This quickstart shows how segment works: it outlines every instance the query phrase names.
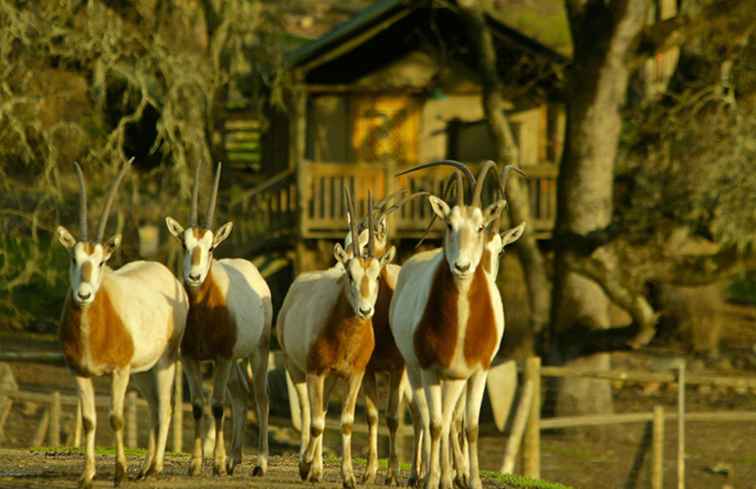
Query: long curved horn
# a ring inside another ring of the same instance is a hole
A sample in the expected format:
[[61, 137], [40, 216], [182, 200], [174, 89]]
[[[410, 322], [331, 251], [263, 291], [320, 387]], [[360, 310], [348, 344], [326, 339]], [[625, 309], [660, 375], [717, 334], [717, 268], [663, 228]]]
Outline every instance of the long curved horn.
[[[395, 174], [395, 176], [399, 176], [422, 169], [438, 166], [450, 166], [462, 172], [469, 182], [471, 187], [476, 186], [476, 178], [470, 169], [463, 163], [453, 160], [438, 160], [427, 163], [420, 164]], [[463, 205], [464, 201], [464, 192], [460, 191], [458, 195], [458, 205]], [[458, 185], [462, 182], [458, 181]]]
[[399, 210], [403, 205], [412, 200], [416, 198], [425, 196], [430, 195], [430, 192], [424, 191], [419, 191], [403, 197], [401, 200], [384, 209], [383, 210], [379, 209], [381, 218]]
[[368, 190], [368, 238], [368, 257], [375, 257], [375, 245], [373, 215], [373, 207], [372, 196], [370, 190]]
[[385, 212], [392, 200], [402, 197], [409, 191], [403, 188], [386, 196], [378, 202], [374, 204], [374, 207], [377, 212], [381, 213]]
[[116, 178], [112, 186], [104, 207], [100, 220], [98, 229], [97, 240], [98, 242], [102, 242], [104, 235], [110, 211], [119, 186], [123, 178], [134, 160], [134, 156], [125, 163]]
[[481, 207], [481, 199], [486, 177], [488, 173], [491, 168], [496, 168], [496, 163], [488, 159], [483, 165], [480, 170], [478, 175], [478, 179], [475, 187], [473, 196], [471, 204], [476, 207]]
[[352, 203], [351, 194], [347, 185], [343, 186], [344, 196], [346, 203], [347, 211], [349, 214], [349, 222], [350, 230], [352, 237], [353, 256], [356, 258], [360, 256], [359, 243], [359, 236], [357, 232], [356, 225], [356, 217]]
[[219, 186], [220, 179], [222, 166], [220, 162], [218, 162], [216, 172], [213, 189], [212, 192], [208, 208], [207, 219], [207, 229], [212, 229], [213, 225], [216, 203]]
[[[499, 186], [499, 191], [503, 199], [508, 203], [506, 187], [509, 175], [513, 171], [528, 179], [528, 175], [524, 171], [517, 166], [512, 164], [509, 164], [504, 167], [499, 176], [497, 173], [497, 177]], [[501, 222], [501, 216], [494, 221], [492, 229], [492, 233], [499, 233]]]
[[80, 240], [87, 241], [88, 239], [87, 210], [87, 199], [85, 182], [82, 170], [78, 162], [74, 162], [75, 167], [78, 179], [80, 193], [79, 208]]
[[202, 165], [201, 159], [197, 164], [195, 170], [193, 185], [192, 196], [192, 202], [190, 222], [190, 226], [196, 227], [198, 222], [198, 202], [199, 186], [200, 172]]
[[[442, 192], [442, 198], [445, 202], [450, 195], [452, 188], [456, 185], [458, 192], [458, 196], [462, 193], [460, 191], [462, 183], [459, 172], [455, 172], [455, 174], [450, 176], [445, 187]], [[418, 248], [428, 236], [432, 228], [436, 221], [437, 217], [435, 213], [432, 213], [431, 221], [418, 242], [414, 248]]]

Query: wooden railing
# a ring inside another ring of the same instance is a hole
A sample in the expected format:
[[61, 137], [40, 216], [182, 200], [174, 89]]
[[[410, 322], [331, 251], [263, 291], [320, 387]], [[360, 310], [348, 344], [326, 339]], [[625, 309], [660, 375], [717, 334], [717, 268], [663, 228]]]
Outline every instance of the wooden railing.
[[[451, 170], [446, 167], [433, 168], [399, 177], [393, 175], [402, 169], [393, 164], [357, 163], [352, 164], [303, 161], [297, 169], [290, 169], [232, 200], [241, 207], [243, 214], [249, 215], [259, 228], [255, 231], [268, 234], [289, 233], [308, 239], [342, 237], [346, 231], [346, 210], [342, 198], [344, 186], [350, 188], [358, 214], [365, 215], [369, 189], [377, 200], [401, 187], [414, 191], [424, 190], [439, 194]], [[539, 236], [544, 237], [549, 235], [553, 227], [556, 205], [556, 186], [557, 168], [551, 164], [525, 167], [529, 177], [528, 183], [534, 220], [531, 224]], [[402, 209], [391, 216], [390, 226], [396, 238], [417, 238], [423, 235], [432, 215], [427, 199], [417, 199], [406, 204]], [[429, 235], [438, 238], [444, 229], [438, 221]]]
[[[305, 161], [299, 171], [304, 209], [302, 220], [302, 237], [312, 238], [341, 236], [346, 230], [345, 211], [342, 199], [343, 186], [348, 186], [354, 198], [357, 211], [364, 216], [369, 188], [377, 199], [403, 187], [413, 192], [423, 189], [440, 195], [445, 179], [451, 174], [448, 167], [433, 168], [396, 178], [394, 174], [403, 168], [390, 164], [383, 165], [362, 163], [354, 164], [329, 163]], [[556, 206], [556, 179], [558, 171], [554, 164], [544, 164], [524, 168], [530, 177], [528, 181], [531, 198], [531, 209], [534, 219], [532, 225], [539, 236], [548, 236], [553, 228]], [[391, 217], [391, 227], [399, 238], [418, 238], [423, 234], [431, 218], [431, 210], [426, 199], [418, 199], [410, 202]], [[429, 236], [439, 237], [444, 227], [438, 221]]]

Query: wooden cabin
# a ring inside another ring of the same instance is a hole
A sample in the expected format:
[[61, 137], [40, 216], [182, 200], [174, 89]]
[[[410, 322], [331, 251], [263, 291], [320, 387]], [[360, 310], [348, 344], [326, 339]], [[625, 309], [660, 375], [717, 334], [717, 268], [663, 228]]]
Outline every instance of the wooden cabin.
[[[260, 184], [240, 197], [246, 209], [262, 214], [259, 232], [269, 240], [287, 240], [297, 245], [318, 240], [343, 238], [346, 229], [341, 189], [347, 184], [361, 209], [365, 209], [368, 189], [378, 198], [401, 187], [440, 192], [441, 183], [451, 172], [446, 167], [395, 178], [397, 170], [422, 162], [448, 157], [473, 164], [495, 158], [494, 146], [483, 114], [476, 62], [458, 14], [450, 8], [433, 8], [399, 0], [380, 0], [321, 37], [287, 54], [293, 86], [286, 98], [286, 111], [270, 109], [267, 129], [262, 137], [260, 170], [265, 177]], [[496, 42], [506, 108], [519, 148], [520, 164], [528, 173], [535, 229], [540, 237], [549, 237], [555, 216], [557, 164], [562, 150], [564, 112], [558, 98], [556, 67], [567, 62], [559, 53], [489, 17]], [[427, 202], [417, 200], [392, 216], [392, 239], [415, 240], [423, 234], [431, 216]], [[439, 225], [430, 238], [439, 238], [443, 229]]]

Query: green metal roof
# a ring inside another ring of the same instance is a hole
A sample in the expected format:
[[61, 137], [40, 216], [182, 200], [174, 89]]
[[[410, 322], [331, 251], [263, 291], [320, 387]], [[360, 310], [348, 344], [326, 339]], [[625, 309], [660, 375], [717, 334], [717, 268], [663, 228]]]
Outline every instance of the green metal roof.
[[290, 66], [297, 66], [328, 50], [331, 46], [339, 44], [375, 21], [392, 12], [404, 8], [412, 8], [407, 0], [379, 0], [361, 11], [350, 19], [338, 25], [334, 29], [320, 37], [288, 53], [287, 60]]

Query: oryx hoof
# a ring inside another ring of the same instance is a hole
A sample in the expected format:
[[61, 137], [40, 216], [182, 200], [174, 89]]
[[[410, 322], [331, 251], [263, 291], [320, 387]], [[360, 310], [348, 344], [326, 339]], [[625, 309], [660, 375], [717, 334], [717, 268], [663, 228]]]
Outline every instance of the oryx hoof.
[[261, 477], [265, 475], [263, 469], [261, 465], [257, 465], [253, 468], [252, 472], [252, 476], [255, 477]]
[[312, 462], [307, 462], [303, 460], [302, 459], [299, 463], [299, 471], [300, 477], [303, 481], [308, 479], [312, 465]]
[[399, 486], [399, 474], [395, 471], [391, 470], [387, 475], [385, 481], [385, 485], [390, 486]]
[[366, 471], [362, 476], [360, 480], [361, 485], [362, 484], [373, 484], [375, 481], [376, 477], [376, 473], [373, 471]]
[[189, 476], [197, 476], [201, 475], [202, 471], [202, 460], [193, 459], [190, 465], [188, 472]]
[[355, 489], [357, 484], [355, 476], [352, 474], [346, 475], [343, 481], [343, 488], [346, 489]]

